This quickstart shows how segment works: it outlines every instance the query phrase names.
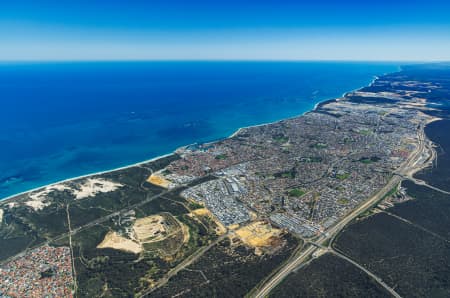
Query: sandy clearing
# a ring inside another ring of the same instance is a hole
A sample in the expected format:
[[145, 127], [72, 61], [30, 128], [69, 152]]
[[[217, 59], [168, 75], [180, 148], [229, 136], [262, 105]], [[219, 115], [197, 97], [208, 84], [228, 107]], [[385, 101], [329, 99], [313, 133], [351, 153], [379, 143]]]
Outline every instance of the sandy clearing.
[[240, 225], [238, 224], [233, 224], [231, 225], [230, 226], [229, 224], [228, 229], [233, 230], [234, 230], [238, 229]]
[[26, 205], [30, 207], [36, 211], [42, 210], [43, 209], [49, 205], [49, 203], [46, 203], [41, 200], [32, 200], [25, 202], [25, 206]]
[[7, 205], [10, 209], [14, 208], [19, 204], [16, 202], [10, 202], [12, 203], [8, 203]]
[[3, 218], [4, 212], [4, 210], [2, 209], [0, 209], [0, 226], [1, 226]]
[[74, 196], [75, 194], [76, 199], [82, 199], [94, 196], [99, 193], [105, 193], [114, 191], [124, 185], [107, 180], [100, 178], [88, 178], [85, 182], [79, 185], [80, 189], [78, 190], [73, 190]]
[[321, 248], [319, 249], [312, 254], [313, 257], [316, 258], [317, 258], [323, 255], [328, 252], [328, 250], [323, 248]]
[[36, 211], [37, 211], [41, 210], [51, 204], [49, 203], [51, 202], [45, 202], [46, 199], [49, 194], [54, 191], [57, 191], [72, 190], [71, 188], [65, 185], [61, 184], [56, 184], [54, 185], [48, 186], [43, 189], [43, 190], [35, 192], [33, 192], [28, 195], [30, 199], [30, 200], [26, 201], [24, 204], [32, 208]]
[[[82, 179], [100, 175], [108, 173], [116, 172], [121, 170], [128, 169], [138, 166], [144, 165], [151, 162], [171, 156], [174, 153], [169, 153], [159, 156], [157, 156], [148, 160], [143, 161], [132, 164], [103, 171], [95, 172], [66, 179], [47, 185], [47, 187], [57, 185]], [[14, 194], [0, 199], [3, 202], [7, 202], [7, 201], [16, 199], [19, 195], [26, 195], [32, 192], [42, 189], [43, 186], [41, 186]]]
[[249, 224], [243, 227], [236, 230], [235, 232], [238, 237], [246, 244], [252, 247], [262, 247], [271, 246], [274, 238], [278, 238], [281, 234], [282, 230], [274, 228], [268, 223], [262, 221], [258, 221]]
[[168, 234], [165, 224], [165, 218], [160, 215], [153, 215], [143, 218], [137, 219], [133, 226], [133, 229], [135, 233], [137, 238], [140, 242], [149, 241], [153, 242], [158, 241], [165, 239]]
[[189, 227], [186, 225], [180, 222], [178, 223], [181, 225], [183, 234], [183, 244], [186, 243], [188, 243], [190, 239]]
[[136, 254], [138, 254], [143, 251], [141, 245], [131, 240], [119, 235], [118, 233], [114, 232], [108, 232], [105, 236], [104, 240], [96, 247], [99, 248], [110, 248], [123, 251], [130, 252]]
[[52, 203], [46, 201], [49, 194], [54, 191], [58, 191], [62, 192], [67, 190], [74, 194], [76, 199], [83, 199], [89, 197], [94, 196], [99, 193], [110, 192], [115, 190], [123, 185], [114, 182], [99, 178], [89, 178], [83, 183], [78, 185], [79, 189], [74, 188], [63, 184], [56, 184], [45, 187], [43, 190], [29, 193], [28, 197], [31, 199], [23, 203], [37, 211], [41, 210]]
[[200, 208], [192, 211], [193, 214], [197, 216], [206, 216], [213, 220], [217, 227], [216, 230], [215, 230], [218, 235], [222, 235], [226, 233], [227, 232], [227, 228], [213, 215], [209, 209], [205, 208]]
[[165, 188], [169, 188], [171, 186], [171, 182], [162, 176], [156, 173], [153, 173], [147, 180], [147, 182], [151, 183], [151, 184]]
[[204, 208], [198, 208], [200, 209], [196, 209], [191, 212], [195, 214], [195, 215], [202, 216], [211, 216], [211, 213], [208, 209]]

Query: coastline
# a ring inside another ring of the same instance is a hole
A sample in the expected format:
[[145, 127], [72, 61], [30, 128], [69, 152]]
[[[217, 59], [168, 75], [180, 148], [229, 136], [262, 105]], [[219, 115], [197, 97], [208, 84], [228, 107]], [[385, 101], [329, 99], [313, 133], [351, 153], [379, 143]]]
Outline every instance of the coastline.
[[[150, 159], [127, 165], [102, 171], [94, 172], [82, 175], [61, 180], [48, 184], [43, 185], [8, 196], [0, 199], [0, 206], [10, 202], [16, 198], [23, 195], [48, 187], [80, 179], [87, 178], [92, 176], [104, 174], [117, 171], [126, 169], [138, 166], [175, 154], [176, 151], [181, 148], [185, 148], [199, 143], [191, 143], [177, 148], [171, 152], [161, 155], [154, 157]], [[244, 129], [263, 126], [268, 125], [295, 118], [300, 117], [308, 113], [313, 112], [329, 103], [336, 102], [338, 99], [343, 98], [350, 93], [372, 85], [380, 76], [376, 75], [372, 79], [369, 83], [365, 85], [349, 91], [344, 92], [340, 97], [323, 99], [316, 103], [313, 108], [302, 113], [291, 117], [288, 117], [269, 122], [241, 127], [239, 128], [233, 133], [227, 137], [220, 138], [209, 142], [205, 142], [204, 144], [209, 144], [225, 139], [233, 138]], [[385, 72], [382, 76], [387, 74]], [[399, 66], [400, 70], [402, 68]]]
[[163, 158], [170, 156], [174, 154], [174, 152], [164, 154], [147, 160], [128, 165], [108, 170], [100, 171], [74, 177], [62, 180], [52, 183], [48, 184], [38, 187], [25, 191], [0, 199], [0, 205], [2, 205], [8, 201], [12, 200], [19, 196], [32, 192], [48, 187], [80, 179], [87, 178], [92, 176], [104, 174], [122, 170], [142, 165]]
[[[375, 81], [381, 77], [377, 75], [368, 83], [368, 84], [352, 90], [344, 92], [340, 97], [324, 99], [318, 102], [314, 105], [313, 109], [309, 110], [297, 115], [290, 117], [285, 118], [270, 122], [259, 124], [241, 127], [239, 128], [232, 134], [228, 137], [227, 137], [223, 139], [231, 138], [237, 135], [241, 130], [254, 127], [258, 127], [266, 125], [273, 124], [286, 120], [295, 118], [300, 117], [308, 113], [313, 112], [322, 107], [330, 103], [336, 102], [337, 101], [341, 98], [345, 98], [347, 94], [357, 91], [365, 87], [369, 87], [372, 86]], [[388, 74], [389, 73], [385, 73], [381, 76]], [[207, 143], [213, 143], [214, 141], [210, 142]]]

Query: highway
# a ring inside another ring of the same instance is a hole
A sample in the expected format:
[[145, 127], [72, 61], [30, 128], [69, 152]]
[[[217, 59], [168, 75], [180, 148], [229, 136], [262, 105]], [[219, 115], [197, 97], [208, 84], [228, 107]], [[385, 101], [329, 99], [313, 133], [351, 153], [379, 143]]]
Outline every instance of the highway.
[[343, 259], [352, 264], [368, 275], [372, 278], [394, 297], [398, 298], [402, 297], [390, 287], [386, 284], [385, 284], [383, 280], [366, 269], [356, 262], [351, 259], [340, 253], [335, 251], [331, 251], [331, 253], [338, 257]]
[[[144, 199], [136, 204], [130, 205], [126, 207], [85, 224], [74, 229], [70, 228], [68, 232], [64, 233], [52, 238], [48, 239], [44, 242], [34, 246], [29, 247], [15, 255], [8, 258], [2, 261], [0, 261], [0, 265], [4, 264], [10, 261], [19, 257], [23, 256], [30, 251], [38, 247], [60, 240], [64, 239], [65, 237], [74, 235], [84, 230], [103, 223], [109, 220], [114, 217], [127, 212], [150, 202], [153, 200], [163, 197], [166, 193], [174, 192], [187, 186], [188, 185], [181, 185], [169, 190], [164, 190], [157, 194], [152, 195], [151, 193], [147, 193]], [[199, 180], [203, 179], [205, 178], [200, 178], [192, 181], [189, 183], [194, 183]], [[142, 190], [146, 192], [149, 191], [141, 186]]]
[[[334, 239], [345, 226], [360, 215], [370, 209], [383, 198], [395, 187], [402, 181], [404, 176], [409, 176], [423, 168], [424, 164], [417, 164], [426, 150], [434, 151], [431, 147], [431, 143], [427, 143], [424, 131], [424, 125], [420, 125], [418, 131], [418, 145], [416, 149], [408, 158], [399, 169], [397, 169], [388, 183], [373, 196], [348, 214], [339, 222], [317, 238], [306, 250], [302, 252], [291, 262], [282, 267], [277, 273], [252, 295], [252, 297], [260, 298], [267, 297], [274, 288], [286, 277], [294, 270], [303, 263], [311, 258], [313, 253], [320, 249], [326, 241], [331, 240], [329, 246]], [[382, 286], [390, 289], [391, 294], [396, 297], [401, 297], [390, 288], [377, 277], [372, 274], [368, 274], [372, 277]], [[357, 268], [364, 268], [352, 260], [351, 264], [357, 264]], [[429, 159], [423, 162], [429, 163]], [[436, 156], [432, 152], [431, 156]], [[346, 256], [346, 260], [350, 260]]]
[[384, 188], [369, 200], [364, 203], [354, 210], [337, 224], [331, 228], [326, 233], [321, 235], [315, 242], [316, 246], [311, 246], [300, 254], [297, 258], [283, 268], [267, 283], [259, 291], [255, 296], [260, 298], [268, 296], [271, 290], [289, 274], [305, 261], [309, 259], [314, 252], [328, 240], [334, 238], [345, 226], [362, 213], [369, 209], [402, 180], [399, 176], [394, 176]]

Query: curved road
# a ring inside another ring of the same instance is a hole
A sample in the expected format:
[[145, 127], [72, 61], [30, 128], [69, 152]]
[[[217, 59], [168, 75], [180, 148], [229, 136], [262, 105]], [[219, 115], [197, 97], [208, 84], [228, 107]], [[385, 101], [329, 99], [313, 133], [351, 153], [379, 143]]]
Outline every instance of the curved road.
[[[282, 268], [261, 288], [252, 296], [259, 298], [267, 297], [273, 288], [274, 288], [297, 267], [306, 261], [311, 258], [312, 254], [323, 246], [326, 241], [331, 240], [349, 223], [357, 217], [371, 208], [378, 202], [403, 180], [403, 177], [423, 168], [423, 164], [418, 164], [423, 154], [427, 150], [434, 150], [427, 146], [426, 139], [424, 131], [424, 125], [420, 125], [418, 132], [418, 146], [414, 152], [409, 157], [399, 169], [395, 171], [393, 176], [389, 182], [373, 196], [347, 215], [338, 223], [316, 239], [312, 246], [308, 248], [300, 254], [292, 262], [287, 264]], [[386, 284], [382, 283], [381, 279], [375, 276], [373, 280], [377, 281], [382, 287], [386, 288]], [[391, 289], [396, 294], [390, 293], [397, 297], [401, 297]], [[358, 263], [351, 261], [352, 265]], [[364, 268], [358, 264], [358, 268]], [[429, 160], [423, 162], [428, 164]], [[432, 152], [430, 156], [435, 156]]]

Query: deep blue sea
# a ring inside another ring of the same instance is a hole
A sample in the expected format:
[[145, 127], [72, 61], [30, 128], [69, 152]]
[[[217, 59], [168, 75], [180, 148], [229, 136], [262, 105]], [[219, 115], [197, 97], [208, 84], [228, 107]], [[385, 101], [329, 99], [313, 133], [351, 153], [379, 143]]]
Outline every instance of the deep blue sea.
[[313, 108], [319, 101], [340, 96], [345, 92], [367, 85], [375, 76], [398, 70], [398, 65], [393, 63], [274, 62], [87, 62], [83, 63], [0, 63], [0, 198], [64, 179], [126, 165], [168, 153], [180, 146], [198, 142], [210, 141], [228, 136], [240, 127], [264, 123], [301, 114]]

